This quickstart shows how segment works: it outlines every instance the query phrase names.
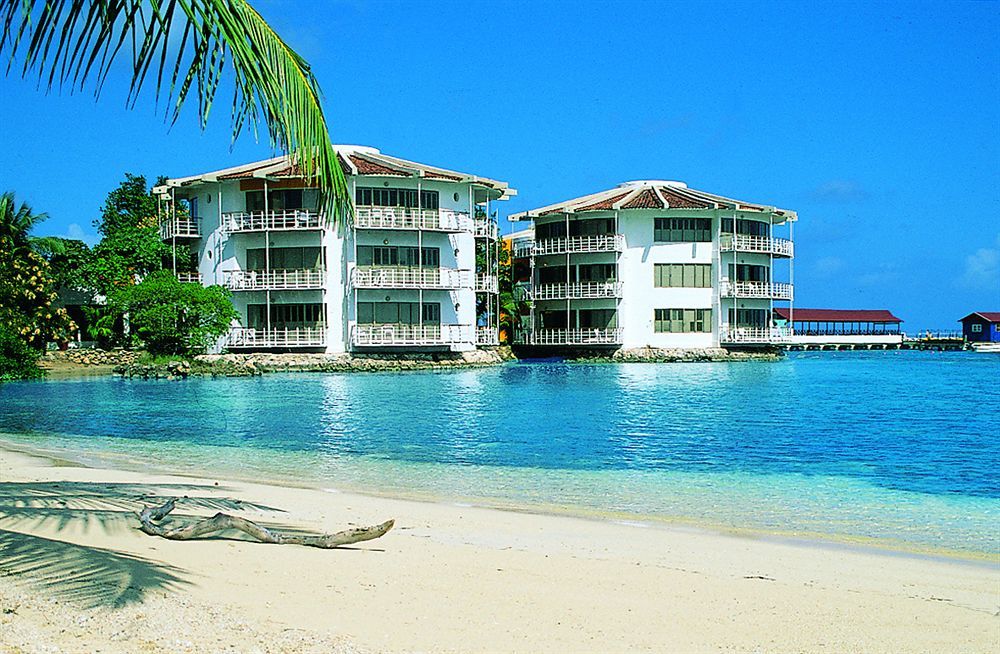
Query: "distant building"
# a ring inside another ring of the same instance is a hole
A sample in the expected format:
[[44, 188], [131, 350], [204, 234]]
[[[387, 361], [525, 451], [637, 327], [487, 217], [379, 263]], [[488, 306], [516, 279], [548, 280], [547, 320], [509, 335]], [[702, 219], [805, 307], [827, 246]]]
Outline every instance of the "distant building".
[[974, 312], [959, 320], [963, 326], [963, 335], [966, 340], [970, 342], [983, 342], [996, 343], [1000, 342], [1000, 312]]
[[866, 310], [820, 309], [777, 307], [773, 310], [775, 319], [779, 325], [792, 325], [791, 345], [808, 346], [899, 346], [902, 342], [903, 336], [900, 330], [902, 320], [895, 316], [889, 310]]

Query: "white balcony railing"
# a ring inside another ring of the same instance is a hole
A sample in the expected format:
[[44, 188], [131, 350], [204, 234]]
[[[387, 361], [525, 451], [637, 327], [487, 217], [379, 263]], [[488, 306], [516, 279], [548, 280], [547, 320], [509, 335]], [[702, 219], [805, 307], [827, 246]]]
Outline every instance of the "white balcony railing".
[[310, 327], [258, 329], [241, 327], [232, 329], [226, 339], [226, 345], [231, 348], [261, 348], [284, 347], [321, 347], [326, 345], [326, 328], [322, 324]]
[[530, 240], [521, 240], [514, 243], [513, 244], [512, 254], [514, 258], [526, 258], [531, 256], [534, 244], [534, 241]]
[[786, 328], [773, 327], [769, 328], [751, 327], [732, 327], [723, 324], [720, 334], [720, 342], [724, 344], [774, 344], [791, 342], [792, 331]]
[[352, 279], [354, 288], [407, 288], [430, 289], [446, 289], [469, 288], [473, 286], [472, 275], [470, 271], [447, 268], [404, 268], [383, 267], [379, 268], [354, 268]]
[[542, 255], [572, 253], [607, 252], [621, 252], [624, 248], [625, 240], [623, 234], [604, 234], [600, 235], [576, 236], [539, 240], [535, 241], [532, 250], [533, 255]]
[[476, 328], [476, 345], [499, 345], [499, 333], [497, 327], [480, 327], [482, 326]]
[[528, 334], [528, 339], [532, 345], [616, 345], [622, 343], [622, 328], [611, 328], [609, 329], [573, 329], [567, 330], [553, 329], [537, 330]]
[[739, 298], [753, 298], [787, 300], [793, 300], [793, 285], [786, 283], [777, 283], [746, 281], [724, 281], [720, 287], [722, 297]]
[[159, 223], [159, 233], [162, 241], [176, 237], [181, 238], [200, 238], [200, 219], [195, 217], [176, 217], [174, 218], [167, 218]]
[[295, 209], [293, 210], [240, 212], [226, 212], [222, 214], [222, 231], [227, 234], [251, 232], [270, 231], [317, 230], [325, 229], [327, 222], [324, 214], [313, 210]]
[[179, 282], [184, 283], [193, 283], [202, 284], [202, 279], [200, 273], [180, 272], [174, 272]]
[[402, 346], [433, 346], [459, 344], [474, 344], [475, 335], [471, 326], [453, 325], [415, 325], [393, 324], [355, 324], [351, 332], [353, 345], [363, 347]]
[[498, 280], [497, 276], [483, 273], [477, 273], [475, 277], [475, 291], [478, 293], [487, 293], [496, 294], [498, 291]]
[[357, 206], [352, 224], [357, 229], [402, 230], [419, 230], [449, 232], [473, 232], [474, 223], [467, 213], [445, 209], [423, 209], [399, 207]]
[[622, 282], [608, 281], [606, 282], [581, 282], [573, 283], [543, 284], [531, 290], [531, 299], [538, 300], [585, 299], [614, 298], [621, 297], [622, 289]]
[[495, 221], [485, 218], [476, 218], [474, 226], [474, 236], [477, 238], [485, 238], [491, 240], [496, 240], [498, 237], [498, 225]]
[[325, 282], [325, 271], [321, 269], [296, 269], [292, 270], [248, 271], [226, 271], [226, 286], [230, 289], [236, 291], [322, 289]]
[[727, 252], [733, 251], [771, 254], [777, 256], [790, 258], [794, 256], [794, 246], [792, 241], [787, 239], [740, 234], [722, 234], [720, 242], [721, 250]]

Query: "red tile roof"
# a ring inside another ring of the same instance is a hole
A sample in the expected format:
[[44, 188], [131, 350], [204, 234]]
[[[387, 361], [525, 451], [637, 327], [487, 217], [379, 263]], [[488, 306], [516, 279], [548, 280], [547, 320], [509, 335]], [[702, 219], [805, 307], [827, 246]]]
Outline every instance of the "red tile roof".
[[887, 310], [866, 310], [794, 308], [794, 312], [789, 307], [776, 307], [773, 312], [786, 321], [792, 314], [795, 322], [866, 322], [899, 323], [903, 321]]
[[966, 316], [958, 321], [963, 322], [970, 318], [977, 316], [991, 323], [1000, 323], [1000, 312], [974, 312]]
[[351, 161], [358, 170], [358, 174], [365, 175], [406, 176], [410, 176], [410, 171], [392, 167], [366, 159], [356, 155], [349, 155]]
[[620, 206], [621, 209], [650, 208], [663, 208], [663, 204], [652, 189], [646, 188], [625, 203]]
[[696, 199], [684, 196], [669, 187], [658, 187], [661, 195], [667, 203], [669, 208], [713, 208], [715, 204], [702, 199]]
[[614, 204], [627, 196], [629, 192], [625, 192], [590, 204], [579, 207], [574, 210], [578, 211], [607, 210], [612, 209]]

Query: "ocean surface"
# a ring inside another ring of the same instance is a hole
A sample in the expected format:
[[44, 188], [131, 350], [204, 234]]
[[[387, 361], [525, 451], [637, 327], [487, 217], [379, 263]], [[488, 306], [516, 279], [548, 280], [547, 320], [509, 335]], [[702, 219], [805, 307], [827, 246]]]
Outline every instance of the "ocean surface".
[[0, 384], [0, 439], [54, 452], [88, 463], [289, 481], [335, 490], [360, 491], [453, 502], [592, 516], [644, 524], [661, 522], [873, 544], [892, 548], [1000, 559], [1000, 356], [961, 352], [796, 352], [779, 362], [596, 365], [518, 362], [495, 368], [440, 372], [269, 375], [259, 378], [142, 381], [105, 378]]

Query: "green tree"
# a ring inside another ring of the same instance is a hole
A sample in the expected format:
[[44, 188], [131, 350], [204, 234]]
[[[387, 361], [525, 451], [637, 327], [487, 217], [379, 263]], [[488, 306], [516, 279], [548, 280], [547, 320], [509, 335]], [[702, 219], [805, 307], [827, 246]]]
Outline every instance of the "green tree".
[[198, 284], [179, 282], [172, 272], [163, 270], [151, 273], [138, 284], [117, 290], [110, 299], [112, 305], [122, 312], [128, 314], [131, 329], [152, 354], [192, 354], [202, 352], [230, 329], [231, 322], [239, 317], [232, 304], [230, 292], [221, 286], [202, 287]]
[[8, 247], [13, 249], [15, 255], [20, 255], [28, 251], [32, 251], [42, 254], [53, 254], [59, 252], [61, 248], [61, 239], [54, 237], [38, 237], [30, 234], [40, 223], [48, 218], [47, 213], [35, 213], [29, 205], [23, 201], [18, 208], [14, 192], [10, 191], [0, 195], [0, 240], [4, 241]]
[[30, 347], [10, 325], [0, 323], [0, 382], [21, 379], [29, 379], [41, 377], [43, 373], [37, 365], [39, 351]]
[[132, 107], [146, 84], [155, 80], [155, 96], [165, 96], [169, 119], [175, 122], [192, 91], [197, 100], [199, 124], [205, 126], [225, 72], [230, 69], [234, 94], [232, 110], [233, 139], [247, 128], [255, 135], [262, 121], [266, 127], [272, 147], [290, 153], [304, 176], [314, 178], [332, 218], [336, 207], [350, 207], [350, 200], [343, 172], [333, 149], [321, 105], [319, 86], [307, 62], [292, 50], [246, 0], [83, 0], [65, 3], [48, 0], [0, 0], [0, 54], [8, 56], [11, 66], [19, 57], [21, 76], [37, 75], [40, 86], [81, 89], [91, 81], [98, 96], [119, 55], [125, 58], [132, 77], [127, 102]]

